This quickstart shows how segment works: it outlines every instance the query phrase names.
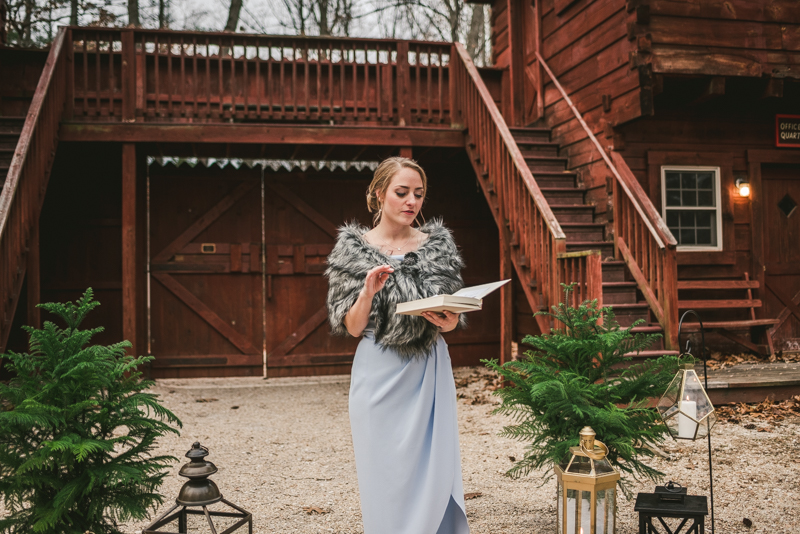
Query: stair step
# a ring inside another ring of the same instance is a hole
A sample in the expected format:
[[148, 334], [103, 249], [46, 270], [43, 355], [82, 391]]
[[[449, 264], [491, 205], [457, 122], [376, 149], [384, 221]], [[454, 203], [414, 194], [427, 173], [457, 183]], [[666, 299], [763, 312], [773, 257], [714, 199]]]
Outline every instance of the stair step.
[[517, 144], [524, 143], [550, 142], [550, 137], [551, 133], [549, 128], [541, 127], [522, 128], [519, 127], [509, 128]]
[[560, 224], [569, 241], [574, 240], [585, 242], [604, 242], [605, 223], [565, 222]]
[[593, 222], [594, 218], [594, 207], [581, 205], [577, 206], [567, 206], [551, 205], [551, 209], [558, 221], [562, 224], [569, 222]]
[[623, 327], [629, 326], [638, 320], [643, 320], [647, 321], [649, 318], [649, 306], [645, 303], [622, 303], [611, 305], [618, 323]]
[[602, 264], [602, 269], [603, 283], [610, 282], [622, 282], [626, 281], [625, 275], [627, 270], [624, 262], [614, 260], [612, 261], [604, 261]]
[[560, 172], [566, 171], [568, 167], [568, 159], [566, 158], [555, 156], [528, 156], [524, 158], [528, 166], [532, 173], [551, 171]]
[[637, 287], [635, 282], [602, 282], [603, 298], [603, 305], [613, 305], [625, 303], [636, 303], [636, 291]]
[[25, 121], [25, 117], [4, 117], [0, 116], [0, 134], [5, 134], [16, 135], [18, 136], [21, 132]]
[[517, 139], [517, 144], [523, 156], [535, 156], [539, 155], [558, 156], [558, 152], [560, 147], [558, 143], [552, 142], [521, 142]]
[[593, 242], [595, 241], [570, 241], [568, 238], [566, 245], [567, 252], [576, 252], [588, 250], [600, 250], [603, 258], [613, 257], [614, 252], [612, 243], [601, 241]]
[[644, 350], [637, 353], [627, 353], [625, 356], [636, 358], [638, 359], [655, 358], [665, 355], [669, 355], [680, 356], [680, 351], [662, 349], [660, 350]]
[[584, 201], [585, 189], [573, 187], [569, 188], [557, 187], [540, 187], [541, 190], [545, 198], [551, 206], [558, 205], [571, 205], [573, 206], [584, 205]]
[[532, 173], [540, 188], [548, 187], [549, 188], [576, 188], [576, 173], [567, 171], [537, 171]]

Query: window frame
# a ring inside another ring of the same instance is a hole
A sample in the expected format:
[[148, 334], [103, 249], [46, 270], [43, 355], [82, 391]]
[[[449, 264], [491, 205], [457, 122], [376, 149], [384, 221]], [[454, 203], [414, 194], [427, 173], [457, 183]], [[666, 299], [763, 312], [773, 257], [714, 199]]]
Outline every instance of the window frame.
[[[666, 192], [666, 173], [669, 171], [684, 171], [695, 172], [710, 171], [714, 173], [715, 193], [714, 192], [715, 204], [714, 208], [716, 223], [716, 246], [702, 245], [678, 245], [676, 249], [679, 252], [704, 252], [721, 251], [724, 249], [723, 245], [723, 230], [721, 180], [721, 166], [683, 165], [661, 165], [660, 173], [661, 175], [661, 208], [662, 217], [665, 223], [667, 219], [667, 210], [684, 210], [693, 211], [708, 210], [712, 208], [706, 206], [688, 207], [667, 207], [666, 202], [667, 197]], [[679, 236], [675, 236], [677, 241]]]

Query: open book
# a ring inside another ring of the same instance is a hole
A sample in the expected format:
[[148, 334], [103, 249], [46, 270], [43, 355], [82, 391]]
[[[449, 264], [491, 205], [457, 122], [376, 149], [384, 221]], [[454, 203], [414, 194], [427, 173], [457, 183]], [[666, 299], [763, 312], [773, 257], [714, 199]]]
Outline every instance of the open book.
[[441, 295], [397, 304], [396, 314], [411, 315], [419, 315], [423, 312], [428, 311], [438, 312], [447, 311], [458, 313], [481, 310], [482, 306], [482, 299], [487, 295], [510, 281], [510, 279], [496, 282], [463, 288], [452, 295]]

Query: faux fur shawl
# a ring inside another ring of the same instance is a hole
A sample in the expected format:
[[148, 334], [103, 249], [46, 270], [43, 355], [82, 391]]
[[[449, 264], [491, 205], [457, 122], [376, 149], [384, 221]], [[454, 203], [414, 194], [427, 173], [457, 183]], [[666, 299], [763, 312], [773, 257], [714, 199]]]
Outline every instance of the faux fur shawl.
[[[377, 265], [391, 265], [394, 269], [385, 286], [374, 297], [369, 319], [375, 326], [375, 341], [385, 349], [390, 348], [406, 359], [428, 356], [439, 335], [439, 328], [420, 316], [395, 315], [396, 305], [402, 302], [444, 294], [451, 294], [464, 286], [460, 273], [464, 265], [450, 232], [439, 220], [431, 220], [418, 229], [429, 236], [416, 251], [407, 253], [403, 260], [393, 259], [368, 243], [362, 236], [369, 230], [355, 222], [340, 227], [336, 244], [327, 259], [328, 267], [325, 273], [329, 280], [327, 307], [332, 333], [336, 335], [348, 335], [343, 319], [359, 297], [367, 273]], [[466, 323], [465, 315], [461, 313], [459, 326], [463, 327]]]

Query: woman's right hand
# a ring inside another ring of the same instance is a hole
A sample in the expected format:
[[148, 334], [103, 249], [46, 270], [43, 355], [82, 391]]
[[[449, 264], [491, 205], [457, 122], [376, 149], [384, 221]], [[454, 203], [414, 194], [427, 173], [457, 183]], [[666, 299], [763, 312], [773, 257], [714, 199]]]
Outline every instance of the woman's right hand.
[[382, 265], [373, 268], [367, 273], [362, 291], [363, 294], [370, 299], [386, 285], [389, 275], [395, 271], [390, 265]]

